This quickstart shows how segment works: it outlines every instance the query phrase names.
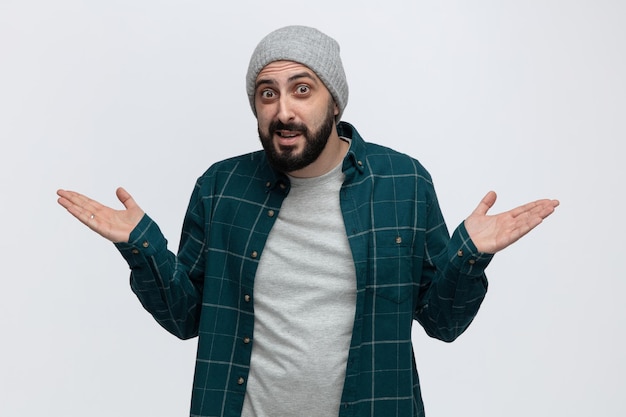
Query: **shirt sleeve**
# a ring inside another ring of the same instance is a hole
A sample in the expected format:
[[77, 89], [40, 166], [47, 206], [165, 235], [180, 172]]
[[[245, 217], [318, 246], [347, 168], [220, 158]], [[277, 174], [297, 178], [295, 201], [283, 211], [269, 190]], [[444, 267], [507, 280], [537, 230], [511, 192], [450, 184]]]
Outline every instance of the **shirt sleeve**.
[[486, 294], [488, 285], [485, 270], [494, 255], [479, 252], [470, 237], [462, 222], [450, 237], [435, 198], [429, 211], [429, 223], [432, 227], [426, 233], [425, 251], [426, 255], [424, 262], [417, 309], [414, 317], [430, 336], [449, 342], [454, 340], [465, 331], [476, 315]]
[[131, 288], [147, 311], [152, 315], [159, 324], [171, 333], [182, 339], [190, 338], [197, 335], [201, 305], [203, 281], [203, 252], [204, 244], [202, 224], [198, 221], [200, 217], [193, 209], [198, 207], [193, 196], [185, 219], [178, 256], [167, 249], [167, 241], [158, 226], [148, 215], [144, 215], [140, 222], [132, 232], [128, 243], [117, 243], [116, 246], [128, 264], [131, 270], [130, 282]]

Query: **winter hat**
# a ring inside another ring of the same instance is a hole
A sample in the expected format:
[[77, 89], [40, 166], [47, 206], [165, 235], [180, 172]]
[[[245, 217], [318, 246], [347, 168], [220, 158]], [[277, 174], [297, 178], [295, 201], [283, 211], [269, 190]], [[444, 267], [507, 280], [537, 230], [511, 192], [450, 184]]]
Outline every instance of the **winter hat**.
[[252, 110], [256, 117], [255, 100], [255, 87], [256, 79], [260, 71], [271, 62], [283, 60], [296, 62], [306, 66], [316, 73], [329, 91], [339, 109], [336, 121], [340, 120], [348, 101], [348, 87], [345, 74], [340, 56], [340, 46], [335, 40], [316, 29], [304, 26], [287, 26], [270, 33], [259, 42], [251, 57], [246, 77], [246, 88]]

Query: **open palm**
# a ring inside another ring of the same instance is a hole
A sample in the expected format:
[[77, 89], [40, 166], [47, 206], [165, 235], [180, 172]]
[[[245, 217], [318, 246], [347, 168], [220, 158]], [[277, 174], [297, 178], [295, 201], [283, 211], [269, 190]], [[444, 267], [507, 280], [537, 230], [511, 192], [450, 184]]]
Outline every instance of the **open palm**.
[[109, 240], [115, 243], [122, 242], [128, 242], [130, 234], [137, 225], [145, 213], [136, 203], [130, 194], [124, 189], [120, 187], [116, 191], [117, 197], [124, 206], [125, 210], [116, 210], [103, 205], [96, 201], [74, 191], [62, 190], [57, 190], [58, 199], [58, 203], [65, 208], [75, 217], [84, 224], [97, 233]]
[[507, 247], [522, 237], [538, 225], [553, 212], [559, 204], [558, 200], [543, 199], [528, 203], [508, 211], [495, 215], [487, 215], [488, 210], [494, 205], [497, 197], [495, 192], [490, 191], [481, 201], [475, 210], [465, 221], [466, 228], [472, 240], [480, 252], [489, 253], [495, 253]]

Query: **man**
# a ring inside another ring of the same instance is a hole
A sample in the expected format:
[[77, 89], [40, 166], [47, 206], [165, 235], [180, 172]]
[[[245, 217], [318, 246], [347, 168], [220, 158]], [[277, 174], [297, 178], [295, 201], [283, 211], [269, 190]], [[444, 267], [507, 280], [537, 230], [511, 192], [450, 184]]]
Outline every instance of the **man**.
[[191, 409], [191, 416], [424, 416], [424, 412], [411, 341], [411, 322], [418, 321], [429, 335], [450, 342], [460, 335], [474, 318], [488, 288], [484, 270], [494, 254], [522, 237], [556, 209], [557, 200], [539, 200], [491, 217], [486, 214], [497, 198], [492, 191], [486, 195], [472, 214], [450, 236], [440, 211], [430, 176], [416, 160], [384, 147], [364, 142], [354, 127], [340, 120], [348, 100], [348, 89], [336, 41], [311, 27], [291, 26], [272, 32], [261, 41], [252, 55], [247, 75], [247, 91], [264, 150], [216, 163], [197, 181], [184, 222], [178, 255], [169, 252], [159, 228], [123, 188], [116, 191], [126, 210], [113, 210], [75, 192], [59, 190], [59, 203], [88, 227], [115, 243], [131, 268], [131, 286], [144, 306], [164, 328], [180, 338], [199, 337]]

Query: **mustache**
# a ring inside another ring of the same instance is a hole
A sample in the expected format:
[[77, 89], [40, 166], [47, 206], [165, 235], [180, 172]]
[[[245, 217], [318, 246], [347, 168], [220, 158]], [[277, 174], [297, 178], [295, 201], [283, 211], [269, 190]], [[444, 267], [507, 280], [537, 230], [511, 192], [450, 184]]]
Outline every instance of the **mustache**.
[[268, 128], [270, 134], [272, 135], [278, 130], [282, 130], [295, 131], [300, 132], [306, 134], [308, 131], [307, 127], [303, 124], [299, 123], [284, 123], [278, 120], [274, 120], [276, 121], [271, 122]]

